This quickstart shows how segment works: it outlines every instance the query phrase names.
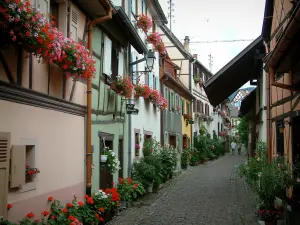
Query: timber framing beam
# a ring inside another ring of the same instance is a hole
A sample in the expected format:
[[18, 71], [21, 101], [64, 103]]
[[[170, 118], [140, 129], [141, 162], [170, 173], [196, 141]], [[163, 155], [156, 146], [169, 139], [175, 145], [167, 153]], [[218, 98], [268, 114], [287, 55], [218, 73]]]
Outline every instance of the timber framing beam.
[[269, 73], [271, 77], [270, 76], [271, 80], [271, 86], [280, 87], [278, 88], [286, 89], [292, 91], [298, 91], [296, 92], [300, 91], [300, 90], [295, 88], [290, 85], [285, 84], [276, 82], [275, 79], [275, 73], [273, 68], [270, 68], [269, 71]]
[[7, 77], [9, 81], [11, 84], [15, 84], [15, 81], [12, 75], [8, 65], [6, 62], [4, 57], [1, 51], [0, 52], [0, 62], [1, 62], [5, 72], [6, 72]]
[[270, 106], [273, 108], [284, 104], [290, 101], [291, 101], [298, 96], [299, 97], [300, 97], [300, 93], [297, 93], [299, 94], [289, 96], [280, 100], [279, 100]]

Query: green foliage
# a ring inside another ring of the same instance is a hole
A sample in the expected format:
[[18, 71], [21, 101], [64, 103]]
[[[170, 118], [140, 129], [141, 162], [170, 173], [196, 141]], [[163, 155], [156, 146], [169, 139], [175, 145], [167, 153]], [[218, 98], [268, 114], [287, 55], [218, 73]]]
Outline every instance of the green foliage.
[[190, 152], [192, 152], [188, 149], [183, 149], [181, 156], [181, 164], [184, 169], [189, 163], [190, 157]]
[[249, 123], [248, 118], [249, 117], [245, 116], [240, 119], [239, 123], [236, 128], [238, 132], [238, 134], [240, 138], [241, 143], [245, 145], [246, 147], [248, 144], [248, 139], [249, 131], [248, 133], [249, 127]]
[[119, 178], [118, 181], [119, 181], [118, 184], [117, 189], [120, 195], [121, 200], [124, 200], [129, 202], [141, 195], [145, 194], [146, 192], [143, 186], [140, 182], [133, 180], [129, 177], [125, 179], [123, 178]]
[[266, 144], [263, 142], [259, 142], [257, 148], [256, 153], [256, 157], [250, 158], [247, 164], [244, 164], [239, 167], [239, 171], [240, 175], [245, 177], [247, 182], [253, 190], [258, 196], [262, 203], [266, 209], [273, 209], [274, 205], [274, 201], [276, 197], [282, 198], [285, 194], [286, 188], [291, 186], [293, 184], [293, 180], [291, 176], [291, 171], [288, 162], [285, 161], [284, 157], [274, 157], [271, 163], [268, 163], [267, 153], [266, 148]]
[[164, 177], [163, 173], [163, 169], [162, 160], [159, 154], [154, 154], [156, 155], [145, 156], [144, 158], [144, 162], [148, 164], [148, 165], [152, 165], [155, 169], [155, 174], [154, 185], [156, 185], [156, 186], [162, 183], [163, 177]]
[[207, 131], [204, 125], [201, 125], [199, 132], [200, 132], [200, 135], [205, 135]]
[[194, 138], [194, 148], [191, 149], [191, 154], [190, 165], [194, 165], [198, 162], [204, 160], [211, 160], [225, 154], [224, 142], [220, 140], [216, 139], [211, 139], [211, 138], [207, 136], [200, 135], [195, 137]]
[[146, 187], [154, 181], [156, 175], [155, 172], [156, 171], [154, 166], [147, 164], [143, 159], [139, 162], [135, 162], [133, 166], [132, 177], [133, 179], [138, 181], [143, 184], [144, 187]]

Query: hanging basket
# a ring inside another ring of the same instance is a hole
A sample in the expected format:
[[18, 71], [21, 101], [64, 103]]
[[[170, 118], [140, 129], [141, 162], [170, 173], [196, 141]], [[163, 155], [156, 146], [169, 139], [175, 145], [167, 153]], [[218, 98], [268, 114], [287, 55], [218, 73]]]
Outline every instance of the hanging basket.
[[100, 161], [102, 162], [106, 162], [107, 160], [107, 155], [101, 155]]

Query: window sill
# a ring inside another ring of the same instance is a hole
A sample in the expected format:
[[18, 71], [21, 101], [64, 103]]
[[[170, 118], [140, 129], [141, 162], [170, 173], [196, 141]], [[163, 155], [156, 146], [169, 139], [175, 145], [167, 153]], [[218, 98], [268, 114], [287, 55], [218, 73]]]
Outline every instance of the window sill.
[[29, 192], [27, 191], [32, 191], [36, 189], [36, 182], [34, 181], [32, 182], [30, 182], [23, 185], [22, 188], [18, 189], [12, 189], [11, 188], [10, 193], [16, 193], [14, 194]]

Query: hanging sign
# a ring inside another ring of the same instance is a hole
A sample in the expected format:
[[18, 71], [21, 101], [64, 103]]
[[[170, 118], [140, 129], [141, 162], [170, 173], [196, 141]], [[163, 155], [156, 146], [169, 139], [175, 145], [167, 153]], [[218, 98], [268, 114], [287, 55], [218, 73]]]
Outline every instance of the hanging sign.
[[137, 108], [134, 108], [135, 105], [133, 104], [126, 104], [126, 112], [127, 114], [138, 115], [139, 111]]

